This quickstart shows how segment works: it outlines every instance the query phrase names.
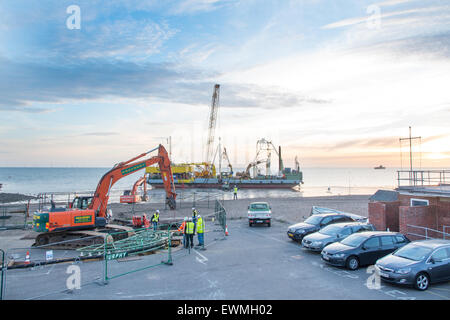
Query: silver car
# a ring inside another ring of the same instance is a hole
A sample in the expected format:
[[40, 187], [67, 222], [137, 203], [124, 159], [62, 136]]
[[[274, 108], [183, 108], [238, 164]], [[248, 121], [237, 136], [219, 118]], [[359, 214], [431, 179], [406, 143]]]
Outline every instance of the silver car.
[[392, 253], [378, 260], [375, 265], [376, 270], [382, 280], [388, 282], [399, 284], [412, 285], [419, 290], [426, 290], [430, 283], [450, 281], [450, 240], [424, 240], [412, 242], [406, 245]]
[[302, 242], [302, 246], [307, 249], [320, 252], [326, 246], [332, 243], [340, 241], [344, 239], [348, 236], [354, 233], [364, 231], [374, 231], [375, 229], [373, 225], [365, 223], [359, 222], [348, 222], [344, 223], [340, 223], [329, 225], [317, 232], [308, 235], [303, 238]]

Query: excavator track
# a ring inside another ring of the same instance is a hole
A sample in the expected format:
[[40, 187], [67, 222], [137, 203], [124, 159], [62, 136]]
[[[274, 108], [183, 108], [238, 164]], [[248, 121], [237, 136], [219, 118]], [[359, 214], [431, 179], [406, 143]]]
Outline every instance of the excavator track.
[[44, 246], [49, 249], [76, 249], [92, 245], [104, 244], [106, 242], [121, 240], [134, 235], [133, 228], [125, 226], [115, 225], [108, 225], [103, 228], [99, 228], [92, 230], [66, 231], [49, 232], [40, 234], [36, 237], [35, 242], [32, 246]]

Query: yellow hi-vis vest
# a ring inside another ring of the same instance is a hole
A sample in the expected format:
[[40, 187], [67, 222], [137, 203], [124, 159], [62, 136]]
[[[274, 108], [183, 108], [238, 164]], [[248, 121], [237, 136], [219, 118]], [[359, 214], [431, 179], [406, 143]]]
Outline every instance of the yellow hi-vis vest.
[[159, 214], [155, 213], [152, 220], [154, 222], [158, 222], [159, 220]]
[[237, 193], [238, 189], [236, 186], [234, 189], [234, 193]]
[[187, 222], [185, 228], [185, 233], [188, 234], [194, 234], [194, 232], [195, 224], [192, 222]]
[[197, 233], [204, 233], [205, 231], [205, 225], [202, 218], [199, 218], [197, 222]]

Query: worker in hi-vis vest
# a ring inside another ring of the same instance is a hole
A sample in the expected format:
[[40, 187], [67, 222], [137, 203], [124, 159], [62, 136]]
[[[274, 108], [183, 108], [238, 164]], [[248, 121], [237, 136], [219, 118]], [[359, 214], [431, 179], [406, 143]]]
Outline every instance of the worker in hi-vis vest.
[[188, 218], [184, 231], [185, 237], [186, 239], [185, 248], [193, 247], [194, 246], [193, 241], [195, 230], [195, 225], [192, 221], [192, 218]]
[[157, 210], [156, 211], [152, 217], [151, 221], [152, 221], [153, 226], [153, 230], [156, 231], [157, 229], [157, 225], [159, 221], [159, 218], [160, 212], [161, 211]]
[[238, 189], [236, 185], [234, 185], [234, 191], [233, 189], [234, 195], [234, 200], [238, 199], [237, 198], [237, 195]]
[[183, 222], [179, 228], [178, 227], [178, 232], [181, 232], [183, 235], [183, 247], [186, 247], [186, 236], [185, 232], [186, 224], [188, 220], [188, 217], [185, 217]]
[[205, 227], [205, 223], [202, 217], [199, 214], [197, 222], [197, 227], [198, 243], [199, 241], [198, 246], [204, 246], [204, 239]]

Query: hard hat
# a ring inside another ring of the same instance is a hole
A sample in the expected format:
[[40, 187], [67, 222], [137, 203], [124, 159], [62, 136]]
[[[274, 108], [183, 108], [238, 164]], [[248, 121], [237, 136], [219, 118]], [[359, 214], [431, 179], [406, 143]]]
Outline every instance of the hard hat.
[[185, 216], [184, 221], [188, 221], [188, 217], [186, 217]]
[[198, 218], [201, 218], [201, 215], [198, 215]]
[[190, 221], [191, 223], [192, 219], [191, 217], [187, 219], [189, 220], [187, 221]]
[[156, 213], [160, 213], [160, 211], [158, 210], [156, 210]]
[[195, 208], [195, 207], [193, 207], [192, 209], [194, 212]]

